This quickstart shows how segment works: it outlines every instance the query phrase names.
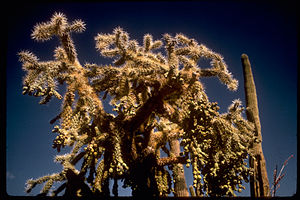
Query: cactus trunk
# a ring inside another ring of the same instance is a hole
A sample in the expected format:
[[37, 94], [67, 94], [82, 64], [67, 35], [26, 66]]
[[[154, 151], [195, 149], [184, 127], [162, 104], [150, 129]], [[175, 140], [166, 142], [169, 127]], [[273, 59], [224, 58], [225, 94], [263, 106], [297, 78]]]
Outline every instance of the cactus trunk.
[[[184, 169], [182, 164], [178, 163], [179, 164], [175, 164], [173, 168], [174, 180], [175, 181], [174, 186], [175, 194], [173, 194], [177, 197], [185, 197], [189, 196], [189, 194], [186, 183], [185, 178]], [[179, 156], [180, 154], [180, 144], [178, 139], [170, 141], [170, 153], [174, 156]]]
[[253, 148], [254, 156], [249, 158], [250, 167], [255, 171], [250, 177], [250, 187], [251, 197], [257, 197], [270, 196], [269, 186], [269, 182], [267, 174], [265, 158], [264, 158], [261, 141], [262, 143], [261, 127], [260, 123], [258, 105], [255, 85], [250, 62], [248, 57], [246, 54], [242, 54], [241, 58], [243, 67], [244, 79], [244, 85], [246, 100], [246, 104], [247, 108], [246, 112], [247, 118], [249, 121], [254, 123], [255, 127], [255, 135], [258, 141], [253, 144]]

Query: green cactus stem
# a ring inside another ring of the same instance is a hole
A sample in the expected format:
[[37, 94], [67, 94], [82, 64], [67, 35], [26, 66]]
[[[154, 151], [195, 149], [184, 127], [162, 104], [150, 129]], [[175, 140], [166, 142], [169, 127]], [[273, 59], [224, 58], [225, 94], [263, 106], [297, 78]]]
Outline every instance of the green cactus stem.
[[270, 192], [269, 191], [269, 182], [267, 174], [265, 158], [264, 157], [262, 147], [262, 143], [261, 127], [260, 123], [258, 105], [257, 98], [256, 89], [249, 59], [246, 54], [242, 54], [241, 59], [243, 67], [244, 79], [244, 85], [246, 100], [246, 104], [247, 108], [246, 113], [247, 118], [249, 121], [254, 123], [255, 127], [255, 135], [257, 138], [257, 142], [254, 142], [253, 147], [253, 155], [250, 159], [250, 166], [254, 171], [253, 175], [250, 175], [250, 191], [252, 197], [262, 197], [269, 196]]
[[[189, 195], [185, 179], [185, 175], [183, 169], [183, 165], [179, 163], [177, 164], [175, 164], [173, 168], [173, 175], [175, 182], [174, 184], [175, 196], [180, 197], [184, 197], [189, 196]], [[169, 142], [170, 146], [170, 153], [174, 155], [172, 156], [179, 156], [180, 154], [180, 145], [179, 140], [173, 140]]]

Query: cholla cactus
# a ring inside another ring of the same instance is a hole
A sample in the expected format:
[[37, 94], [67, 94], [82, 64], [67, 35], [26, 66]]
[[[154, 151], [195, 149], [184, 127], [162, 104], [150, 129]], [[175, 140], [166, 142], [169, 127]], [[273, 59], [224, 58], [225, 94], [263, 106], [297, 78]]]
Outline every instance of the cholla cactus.
[[[39, 60], [32, 52], [24, 51], [19, 53], [23, 68], [27, 73], [24, 79], [24, 94], [43, 97], [40, 103], [45, 104], [54, 96], [62, 101], [61, 111], [51, 122], [54, 126], [53, 132], [59, 134], [53, 142], [53, 148], [59, 150], [67, 145], [73, 147], [70, 153], [56, 156], [55, 161], [61, 163], [63, 167], [62, 172], [27, 181], [27, 192], [31, 191], [34, 186], [46, 182], [40, 194], [48, 195], [53, 183], [57, 181], [66, 181], [51, 194], [55, 196], [66, 188], [65, 195], [81, 196], [88, 195], [109, 195], [109, 179], [114, 179], [113, 194], [118, 196], [118, 179], [124, 180], [124, 187], [131, 187], [133, 195], [167, 196], [173, 190], [172, 183], [177, 173], [170, 174], [167, 167], [172, 170], [178, 163], [193, 167], [194, 186], [197, 195], [216, 196], [233, 196], [235, 191], [242, 191], [242, 180], [248, 181], [249, 169], [244, 162], [247, 157], [253, 138], [254, 126], [240, 116], [243, 110], [240, 100], [234, 100], [227, 113], [219, 114], [217, 103], [210, 102], [201, 84], [201, 78], [215, 76], [231, 90], [237, 90], [238, 83], [229, 72], [222, 56], [182, 34], [173, 35], [165, 34], [161, 40], [154, 40], [151, 34], [145, 34], [142, 46], [135, 40], [130, 39], [129, 34], [119, 27], [110, 34], [99, 34], [95, 37], [96, 48], [102, 56], [115, 59], [111, 65], [100, 65], [87, 63], [83, 65], [78, 61], [75, 47], [71, 38], [70, 32], [81, 32], [85, 30], [85, 24], [80, 19], [70, 23], [62, 13], [55, 13], [49, 22], [39, 24], [34, 27], [32, 38], [39, 41], [45, 41], [57, 36], [62, 44], [54, 50], [54, 60], [45, 62]], [[171, 155], [167, 143], [179, 139], [184, 151], [177, 155]], [[102, 101], [108, 94], [111, 98], [110, 102], [116, 114], [104, 112]], [[201, 68], [197, 63], [202, 58], [211, 59], [211, 68]], [[65, 83], [67, 87], [65, 94], [58, 94], [58, 83]], [[75, 164], [83, 158], [81, 169], [75, 169]], [[169, 157], [161, 157], [160, 150], [165, 151]], [[158, 51], [163, 47], [163, 51]], [[99, 97], [100, 92], [103, 96]]]

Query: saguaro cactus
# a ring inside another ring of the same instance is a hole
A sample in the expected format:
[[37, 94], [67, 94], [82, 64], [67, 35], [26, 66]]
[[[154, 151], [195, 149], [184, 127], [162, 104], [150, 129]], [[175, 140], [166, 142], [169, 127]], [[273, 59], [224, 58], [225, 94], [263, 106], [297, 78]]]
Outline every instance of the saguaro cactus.
[[[181, 197], [188, 196], [190, 196], [189, 195], [185, 179], [184, 169], [182, 164], [180, 163], [173, 165], [173, 171], [172, 169], [174, 176], [173, 174], [174, 180], [174, 190], [175, 196]], [[170, 153], [174, 155], [171, 156], [180, 156], [180, 144], [179, 140], [173, 140], [169, 142], [170, 146]]]
[[241, 58], [243, 67], [244, 79], [244, 84], [246, 99], [246, 104], [247, 108], [246, 113], [247, 118], [249, 121], [254, 123], [255, 127], [255, 132], [256, 142], [253, 143], [253, 156], [250, 157], [250, 167], [255, 171], [250, 177], [250, 186], [251, 196], [254, 197], [269, 196], [270, 192], [269, 191], [269, 182], [267, 174], [265, 158], [264, 157], [262, 147], [262, 143], [261, 127], [260, 123], [258, 105], [257, 100], [256, 89], [249, 59], [246, 54], [242, 54]]

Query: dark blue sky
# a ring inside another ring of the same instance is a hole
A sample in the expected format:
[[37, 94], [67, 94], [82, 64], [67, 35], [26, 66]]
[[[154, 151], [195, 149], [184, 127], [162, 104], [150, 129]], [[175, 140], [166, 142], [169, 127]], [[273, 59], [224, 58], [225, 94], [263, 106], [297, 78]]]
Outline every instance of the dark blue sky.
[[[72, 34], [77, 49], [80, 63], [91, 62], [100, 64], [109, 63], [110, 59], [103, 59], [95, 49], [94, 37], [99, 33], [111, 33], [114, 28], [119, 26], [129, 33], [131, 38], [136, 39], [141, 43], [144, 34], [149, 33], [153, 35], [154, 39], [160, 39], [164, 33], [174, 34], [182, 33], [196, 40], [224, 56], [226, 62], [234, 77], [240, 81], [238, 91], [234, 92], [229, 91], [215, 78], [203, 80], [208, 95], [211, 101], [217, 101], [221, 108], [221, 112], [225, 112], [227, 108], [235, 98], [240, 98], [245, 105], [244, 97], [242, 68], [240, 58], [242, 53], [248, 54], [251, 63], [257, 89], [263, 138], [263, 147], [270, 183], [272, 182], [272, 174], [276, 164], [280, 167], [286, 158], [294, 153], [294, 158], [290, 160], [285, 170], [286, 175], [281, 182], [281, 186], [277, 194], [285, 196], [293, 195], [296, 191], [297, 168], [296, 164], [297, 156], [297, 49], [296, 5], [290, 1], [283, 1], [289, 3], [260, 3], [231, 1], [227, 2], [188, 1], [184, 2], [135, 2], [75, 3], [37, 4], [20, 5], [12, 10], [8, 23], [7, 54], [7, 107], [6, 142], [7, 192], [11, 195], [24, 195], [24, 185], [27, 179], [34, 178], [60, 171], [62, 167], [52, 161], [57, 152], [51, 148], [52, 140], [57, 136], [51, 133], [52, 127], [49, 122], [60, 111], [60, 100], [53, 100], [47, 105], [38, 105], [39, 99], [22, 95], [22, 78], [25, 74], [22, 70], [16, 54], [21, 50], [29, 50], [33, 52], [42, 60], [49, 60], [53, 58], [53, 50], [59, 43], [57, 37], [44, 43], [36, 42], [29, 38], [34, 25], [39, 22], [48, 21], [54, 12], [63, 12], [69, 20], [82, 19], [86, 24], [86, 31], [80, 34]], [[245, 196], [249, 195], [249, 188], [247, 184], [247, 189], [241, 194]], [[38, 194], [39, 187], [33, 190], [33, 194]], [[192, 181], [190, 176], [186, 178], [190, 185]], [[121, 194], [130, 195], [128, 191]]]

